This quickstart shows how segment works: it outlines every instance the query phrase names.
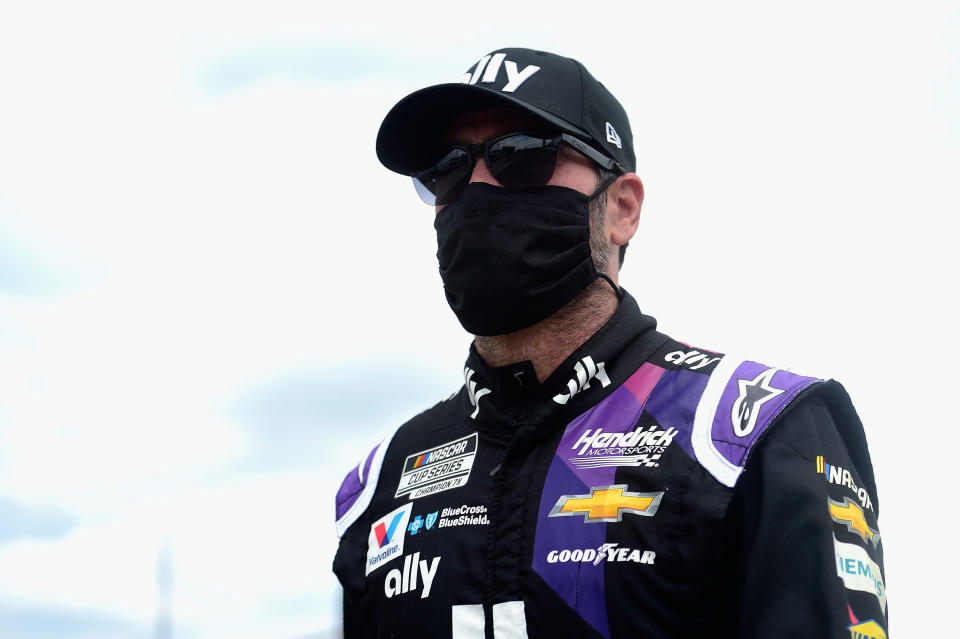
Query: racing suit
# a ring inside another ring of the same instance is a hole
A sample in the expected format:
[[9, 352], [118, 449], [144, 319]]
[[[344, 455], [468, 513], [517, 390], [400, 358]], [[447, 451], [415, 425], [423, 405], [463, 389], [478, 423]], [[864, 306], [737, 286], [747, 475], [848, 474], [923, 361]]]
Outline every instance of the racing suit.
[[530, 361], [491, 369], [471, 347], [460, 392], [408, 421], [369, 453], [346, 477], [336, 497], [336, 527], [341, 540], [333, 565], [344, 591], [345, 637], [437, 637], [502, 639], [528, 637], [744, 637], [886, 638], [886, 597], [876, 488], [862, 425], [841, 385], [680, 343], [657, 331], [655, 319], [643, 314], [627, 294], [612, 318], [544, 381], [538, 383]]

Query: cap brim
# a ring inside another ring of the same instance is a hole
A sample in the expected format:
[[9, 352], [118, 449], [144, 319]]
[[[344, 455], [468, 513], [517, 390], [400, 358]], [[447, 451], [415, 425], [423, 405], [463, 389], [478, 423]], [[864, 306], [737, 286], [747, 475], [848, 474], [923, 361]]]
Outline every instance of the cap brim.
[[454, 118], [469, 112], [491, 107], [514, 107], [531, 114], [548, 124], [582, 139], [590, 139], [589, 135], [562, 119], [505, 93], [477, 85], [450, 83], [423, 88], [405, 97], [393, 107], [384, 119], [379, 130], [376, 143], [376, 151], [380, 162], [390, 170], [406, 175], [412, 175], [428, 167], [438, 160], [444, 149], [444, 140], [449, 124]]

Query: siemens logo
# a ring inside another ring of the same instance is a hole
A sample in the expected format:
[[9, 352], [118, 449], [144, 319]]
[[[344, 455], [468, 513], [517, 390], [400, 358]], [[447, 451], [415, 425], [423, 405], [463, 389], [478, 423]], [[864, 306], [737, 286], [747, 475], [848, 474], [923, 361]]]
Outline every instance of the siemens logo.
[[842, 579], [846, 588], [876, 595], [882, 610], [886, 610], [886, 597], [885, 586], [879, 565], [871, 559], [864, 548], [860, 546], [839, 541], [834, 537], [837, 572], [838, 576]]

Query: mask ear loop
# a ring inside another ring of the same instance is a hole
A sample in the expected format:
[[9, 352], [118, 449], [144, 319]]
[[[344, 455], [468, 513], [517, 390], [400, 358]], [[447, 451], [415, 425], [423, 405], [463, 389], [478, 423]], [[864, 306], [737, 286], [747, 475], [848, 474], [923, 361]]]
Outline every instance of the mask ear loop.
[[623, 302], [623, 293], [619, 287], [618, 287], [608, 275], [598, 272], [598, 277], [603, 279], [608, 282], [617, 297], [619, 302]]
[[[601, 184], [593, 194], [589, 196], [588, 201], [592, 201], [608, 188], [615, 180], [619, 178], [622, 174], [618, 174], [609, 178]], [[621, 290], [607, 274], [597, 272], [598, 277], [603, 279], [609, 283], [619, 302], [623, 302], [623, 293]]]

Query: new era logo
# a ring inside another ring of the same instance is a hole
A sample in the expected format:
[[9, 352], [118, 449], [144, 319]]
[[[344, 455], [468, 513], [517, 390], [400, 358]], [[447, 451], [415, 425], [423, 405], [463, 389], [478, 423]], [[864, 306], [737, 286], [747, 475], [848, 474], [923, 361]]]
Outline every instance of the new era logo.
[[606, 137], [607, 141], [615, 145], [619, 148], [622, 148], [622, 143], [620, 137], [612, 125], [608, 121], [606, 124]]

